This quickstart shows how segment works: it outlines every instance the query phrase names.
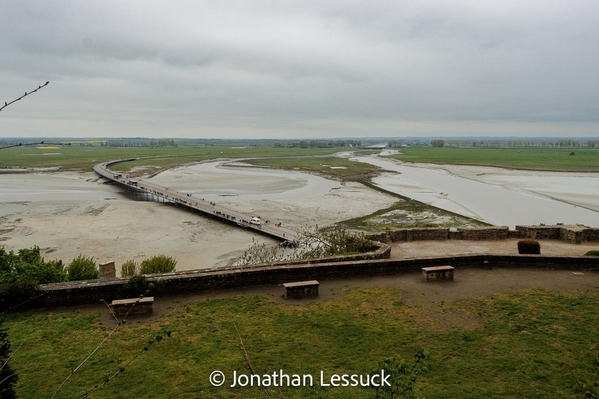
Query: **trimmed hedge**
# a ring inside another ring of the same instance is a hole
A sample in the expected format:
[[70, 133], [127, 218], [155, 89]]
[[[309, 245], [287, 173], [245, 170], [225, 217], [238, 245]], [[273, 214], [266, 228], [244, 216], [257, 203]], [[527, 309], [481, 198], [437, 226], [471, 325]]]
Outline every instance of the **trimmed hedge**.
[[599, 256], [599, 250], [591, 250], [587, 252], [583, 255], [586, 256]]

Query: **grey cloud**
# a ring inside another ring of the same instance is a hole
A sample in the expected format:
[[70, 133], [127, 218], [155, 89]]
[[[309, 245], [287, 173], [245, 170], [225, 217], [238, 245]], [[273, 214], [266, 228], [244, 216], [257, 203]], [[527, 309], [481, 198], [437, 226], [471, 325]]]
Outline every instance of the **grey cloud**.
[[[573, 126], [582, 134], [596, 134], [599, 79], [594, 71], [599, 60], [599, 29], [596, 23], [597, 3], [583, 0], [573, 3], [562, 1], [501, 2], [409, 0], [403, 1], [317, 1], [295, 2], [258, 1], [188, 2], [44, 2], [9, 2], [0, 15], [0, 78], [4, 83], [0, 101], [49, 79], [53, 84], [27, 108], [15, 107], [10, 117], [0, 114], [0, 131], [11, 129], [35, 135], [47, 130], [27, 123], [28, 118], [52, 118], [54, 130], [64, 121], [62, 133], [77, 135], [95, 134], [110, 126], [106, 134], [123, 135], [169, 134], [182, 133], [210, 137], [216, 134], [242, 135], [246, 125], [248, 135], [294, 134], [314, 137], [337, 134], [398, 135], [419, 132], [455, 134], [460, 124], [465, 132], [475, 125], [491, 134], [508, 127], [506, 134], [544, 131], [561, 135]], [[78, 119], [76, 128], [67, 121]]]

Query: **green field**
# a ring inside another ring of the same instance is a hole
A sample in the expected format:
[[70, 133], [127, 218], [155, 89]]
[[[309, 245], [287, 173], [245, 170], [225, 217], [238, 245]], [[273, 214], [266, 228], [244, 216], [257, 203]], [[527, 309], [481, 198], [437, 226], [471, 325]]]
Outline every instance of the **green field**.
[[[599, 309], [599, 292], [564, 292], [526, 289], [517, 293], [456, 302], [441, 302], [425, 310], [405, 299], [399, 291], [389, 288], [363, 287], [350, 290], [338, 289], [330, 300], [318, 303], [284, 304], [265, 294], [234, 295], [192, 299], [170, 305], [167, 313], [148, 323], [130, 322], [121, 327], [91, 359], [66, 385], [57, 398], [78, 398], [121, 367], [141, 349], [141, 355], [118, 376], [91, 396], [95, 398], [261, 398], [267, 396], [258, 388], [211, 387], [208, 375], [213, 371], [248, 373], [235, 325], [238, 329], [254, 369], [261, 375], [282, 369], [288, 373], [319, 375], [321, 370], [329, 374], [368, 373], [388, 356], [410, 361], [420, 346], [430, 353], [426, 370], [417, 383], [417, 394], [429, 398], [576, 398], [575, 377], [587, 380], [599, 377], [588, 352], [591, 345], [599, 341], [599, 327], [596, 322]], [[49, 397], [75, 366], [91, 352], [113, 327], [103, 315], [107, 309], [31, 311], [5, 316], [14, 353], [10, 364], [19, 374], [18, 394], [20, 398]], [[272, 398], [366, 398], [374, 392], [359, 388], [285, 388], [280, 397], [277, 389], [269, 390]], [[436, 314], [443, 313], [474, 321], [459, 327], [450, 327], [438, 321]], [[164, 339], [143, 350], [147, 340], [161, 333]], [[170, 339], [163, 333], [168, 330], [173, 332]], [[572, 369], [561, 367], [566, 362]]]
[[0, 168], [37, 168], [58, 167], [62, 170], [75, 171], [91, 171], [94, 165], [104, 161], [125, 158], [140, 158], [139, 160], [115, 166], [116, 171], [120, 168], [132, 168], [138, 166], [170, 167], [175, 165], [221, 158], [288, 157], [317, 156], [330, 155], [343, 149], [337, 148], [309, 149], [265, 147], [153, 147], [98, 147], [58, 146], [40, 147], [25, 147], [5, 149], [0, 152]]
[[[348, 148], [283, 148], [271, 146], [250, 146], [244, 147], [220, 146], [138, 147], [62, 146], [6, 148], [0, 152], [0, 168], [27, 168], [58, 167], [62, 170], [77, 171], [90, 171], [94, 164], [108, 160], [123, 158], [140, 158], [139, 160], [118, 166], [122, 168], [141, 166], [169, 167], [174, 165], [220, 158], [274, 158], [270, 160], [259, 160], [253, 161], [256, 165], [290, 169], [295, 168], [343, 177], [364, 173], [369, 174], [370, 170], [360, 170], [367, 167], [332, 157], [326, 159], [300, 160], [295, 157], [327, 156], [339, 151], [346, 151]], [[392, 157], [407, 162], [422, 162], [444, 164], [480, 165], [537, 170], [586, 171], [599, 172], [599, 149], [542, 149], [534, 148], [512, 149], [498, 149], [478, 148], [472, 149], [454, 148], [411, 147], [401, 149], [402, 154]]]
[[599, 149], [539, 149], [535, 148], [517, 149], [491, 149], [479, 148], [467, 149], [446, 147], [442, 148], [424, 147], [401, 148], [401, 154], [391, 157], [406, 162], [490, 166], [519, 169], [565, 171], [599, 172]]

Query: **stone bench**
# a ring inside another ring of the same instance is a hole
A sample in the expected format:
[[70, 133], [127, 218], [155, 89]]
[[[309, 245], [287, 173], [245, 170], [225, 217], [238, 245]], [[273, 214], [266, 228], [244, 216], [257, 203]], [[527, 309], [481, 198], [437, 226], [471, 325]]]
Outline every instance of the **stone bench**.
[[423, 276], [426, 282], [435, 281], [452, 281], [454, 278], [454, 267], [447, 265], [443, 266], [427, 267], [422, 268]]
[[286, 297], [289, 298], [298, 299], [310, 297], [318, 297], [319, 293], [319, 282], [315, 280], [305, 281], [288, 283], [282, 284], [285, 288], [286, 292]]
[[134, 298], [115, 300], [112, 301], [111, 306], [114, 312], [117, 317], [123, 317], [127, 315], [131, 316], [134, 315], [152, 315], [153, 311], [152, 307], [154, 301], [154, 297], [145, 297], [141, 298]]

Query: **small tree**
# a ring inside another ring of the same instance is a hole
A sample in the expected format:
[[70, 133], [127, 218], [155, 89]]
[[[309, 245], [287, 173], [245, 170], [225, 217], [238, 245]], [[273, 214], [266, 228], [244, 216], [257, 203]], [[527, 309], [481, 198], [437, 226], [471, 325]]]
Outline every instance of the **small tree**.
[[177, 261], [173, 258], [169, 256], [163, 255], [157, 255], [159, 256], [154, 256], [141, 262], [140, 273], [142, 274], [167, 273], [174, 272], [176, 268]]
[[92, 279], [99, 279], [99, 271], [93, 258], [94, 257], [86, 257], [81, 254], [73, 260], [67, 268], [68, 276], [69, 281], [74, 281]]

